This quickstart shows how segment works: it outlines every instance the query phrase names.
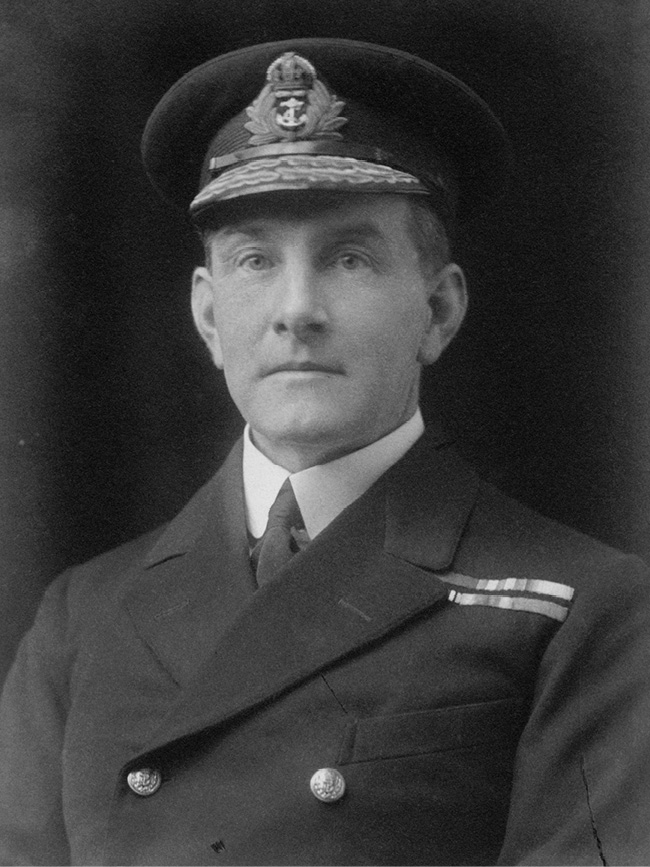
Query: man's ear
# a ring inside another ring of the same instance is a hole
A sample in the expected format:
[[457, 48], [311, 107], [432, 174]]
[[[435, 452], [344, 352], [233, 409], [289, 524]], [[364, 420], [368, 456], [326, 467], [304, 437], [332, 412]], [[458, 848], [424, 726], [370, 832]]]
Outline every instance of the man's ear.
[[423, 365], [433, 364], [440, 356], [459, 330], [465, 316], [468, 301], [465, 277], [461, 268], [456, 263], [450, 263], [441, 269], [432, 279], [430, 285], [431, 289], [428, 300], [429, 308], [429, 321], [418, 352], [418, 361]]
[[198, 267], [193, 271], [191, 300], [192, 310], [195, 325], [199, 333], [209, 350], [215, 365], [221, 370], [224, 366], [220, 339], [216, 325], [214, 309], [214, 295], [212, 279], [209, 269], [203, 267]]

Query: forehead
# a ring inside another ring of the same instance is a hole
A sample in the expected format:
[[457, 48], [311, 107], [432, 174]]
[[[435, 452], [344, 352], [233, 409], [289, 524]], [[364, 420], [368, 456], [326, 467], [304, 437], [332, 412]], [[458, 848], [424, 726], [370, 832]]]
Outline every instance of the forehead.
[[215, 239], [229, 236], [238, 232], [259, 231], [272, 231], [276, 227], [284, 232], [287, 228], [317, 226], [319, 231], [345, 232], [349, 231], [403, 241], [407, 230], [407, 223], [410, 213], [410, 205], [406, 196], [386, 194], [326, 194], [306, 191], [301, 193], [281, 193], [243, 197], [226, 204], [216, 213], [206, 232]]

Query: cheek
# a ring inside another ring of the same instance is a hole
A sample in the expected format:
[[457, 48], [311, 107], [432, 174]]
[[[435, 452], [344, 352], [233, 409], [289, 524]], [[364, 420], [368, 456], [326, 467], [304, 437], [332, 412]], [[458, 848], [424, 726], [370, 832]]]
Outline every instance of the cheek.
[[249, 351], [248, 348], [254, 340], [255, 318], [252, 311], [232, 296], [225, 299], [219, 299], [215, 305], [215, 322], [225, 360], [235, 358], [245, 360]]
[[360, 333], [359, 345], [363, 351], [364, 346], [369, 350], [372, 345], [372, 352], [383, 367], [400, 369], [416, 363], [418, 351], [426, 328], [427, 307], [412, 305], [403, 306], [393, 305], [385, 310], [373, 311], [374, 324], [366, 318]]

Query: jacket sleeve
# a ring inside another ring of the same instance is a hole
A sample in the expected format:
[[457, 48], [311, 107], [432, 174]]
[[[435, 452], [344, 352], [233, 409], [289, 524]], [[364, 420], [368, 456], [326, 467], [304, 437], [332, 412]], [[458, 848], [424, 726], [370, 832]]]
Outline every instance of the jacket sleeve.
[[62, 812], [62, 760], [67, 698], [68, 665], [67, 634], [68, 630], [64, 583], [59, 579], [48, 589], [32, 627], [23, 640], [5, 684], [0, 707], [0, 863], [7, 865], [42, 864], [68, 864], [70, 859]]
[[571, 612], [542, 657], [533, 707], [518, 748], [508, 825], [499, 864], [650, 864], [650, 583], [645, 567], [633, 558], [621, 557], [606, 574], [587, 576], [583, 590], [577, 595]]

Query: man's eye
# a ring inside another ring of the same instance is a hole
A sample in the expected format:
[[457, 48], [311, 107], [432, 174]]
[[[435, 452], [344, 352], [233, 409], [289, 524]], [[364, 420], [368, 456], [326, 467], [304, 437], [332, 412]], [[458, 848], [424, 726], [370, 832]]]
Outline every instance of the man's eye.
[[268, 267], [270, 263], [269, 259], [261, 254], [247, 254], [247, 255], [240, 257], [237, 263], [238, 267], [243, 267], [255, 271], [261, 271]]
[[340, 256], [338, 261], [345, 270], [354, 270], [369, 264], [367, 258], [357, 253], [347, 253]]

